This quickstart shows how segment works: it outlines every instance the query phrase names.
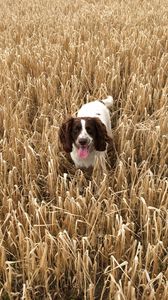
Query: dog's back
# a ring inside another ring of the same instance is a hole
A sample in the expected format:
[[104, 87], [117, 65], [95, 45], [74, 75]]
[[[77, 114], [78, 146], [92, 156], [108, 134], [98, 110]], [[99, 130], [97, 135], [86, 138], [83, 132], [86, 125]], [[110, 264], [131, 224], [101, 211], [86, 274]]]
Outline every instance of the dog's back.
[[111, 125], [109, 108], [113, 105], [113, 100], [112, 96], [109, 96], [105, 99], [101, 100], [97, 100], [84, 104], [79, 110], [77, 114], [77, 117], [95, 117], [99, 118], [106, 127], [109, 136], [111, 136]]

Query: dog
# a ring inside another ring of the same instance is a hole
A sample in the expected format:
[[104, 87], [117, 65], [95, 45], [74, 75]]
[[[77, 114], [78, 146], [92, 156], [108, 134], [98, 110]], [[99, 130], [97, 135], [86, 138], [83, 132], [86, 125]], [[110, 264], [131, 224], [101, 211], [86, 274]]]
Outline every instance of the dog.
[[86, 169], [94, 166], [97, 158], [99, 158], [102, 164], [105, 164], [107, 146], [112, 140], [111, 128], [110, 113], [109, 109], [113, 104], [113, 100], [112, 96], [108, 96], [107, 99], [97, 100], [84, 104], [79, 110], [76, 117], [72, 117], [70, 118], [62, 124], [59, 130], [59, 137], [65, 152], [70, 153], [71, 158], [77, 168], [82, 169], [82, 168]]

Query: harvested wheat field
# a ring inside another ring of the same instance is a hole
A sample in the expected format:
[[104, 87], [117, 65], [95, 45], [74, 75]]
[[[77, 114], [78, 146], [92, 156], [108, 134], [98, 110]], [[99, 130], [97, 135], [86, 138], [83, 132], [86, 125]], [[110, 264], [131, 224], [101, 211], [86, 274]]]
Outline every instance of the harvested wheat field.
[[[0, 299], [40, 300], [44, 299], [83, 300], [148, 300], [168, 299], [168, 103], [167, 95], [168, 79], [168, 2], [164, 0], [131, 0], [125, 1], [113, 0], [19, 0], [0, 0], [0, 185]], [[83, 103], [97, 98], [101, 99], [111, 94], [115, 100], [111, 112], [112, 130], [114, 147], [109, 152], [107, 173], [103, 173], [101, 168], [97, 163], [91, 177], [74, 168], [62, 149], [58, 137], [58, 131], [61, 123], [69, 116], [74, 114]]]

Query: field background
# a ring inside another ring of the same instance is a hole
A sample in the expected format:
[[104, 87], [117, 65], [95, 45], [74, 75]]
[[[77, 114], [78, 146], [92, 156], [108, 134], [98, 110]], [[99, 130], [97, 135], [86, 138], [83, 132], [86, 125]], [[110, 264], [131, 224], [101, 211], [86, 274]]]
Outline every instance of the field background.
[[[0, 240], [0, 299], [47, 299], [80, 300], [84, 299], [115, 300], [168, 299], [168, 122], [167, 82], [168, 68], [168, 2], [164, 0], [134, 1], [88, 0], [20, 0], [0, 1]], [[114, 105], [111, 113], [113, 140], [116, 149], [110, 152], [111, 162], [107, 174], [103, 174], [97, 165], [90, 180], [69, 163], [58, 141], [58, 128], [68, 115], [74, 114], [82, 103], [98, 98], [103, 98], [108, 95], [114, 96]]]

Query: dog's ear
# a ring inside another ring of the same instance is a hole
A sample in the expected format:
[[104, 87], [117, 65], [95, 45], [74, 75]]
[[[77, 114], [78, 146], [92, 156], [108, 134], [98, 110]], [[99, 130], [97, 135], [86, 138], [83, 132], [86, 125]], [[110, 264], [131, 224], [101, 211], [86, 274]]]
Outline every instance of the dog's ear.
[[74, 118], [71, 118], [69, 119], [62, 124], [59, 130], [59, 137], [61, 142], [63, 146], [64, 151], [68, 153], [70, 153], [72, 150], [72, 127]]
[[106, 149], [107, 143], [110, 143], [112, 140], [112, 138], [108, 136], [107, 131], [105, 125], [101, 122], [99, 118], [95, 118], [96, 135], [96, 138], [94, 142], [95, 144], [95, 149], [98, 151], [105, 151]]

